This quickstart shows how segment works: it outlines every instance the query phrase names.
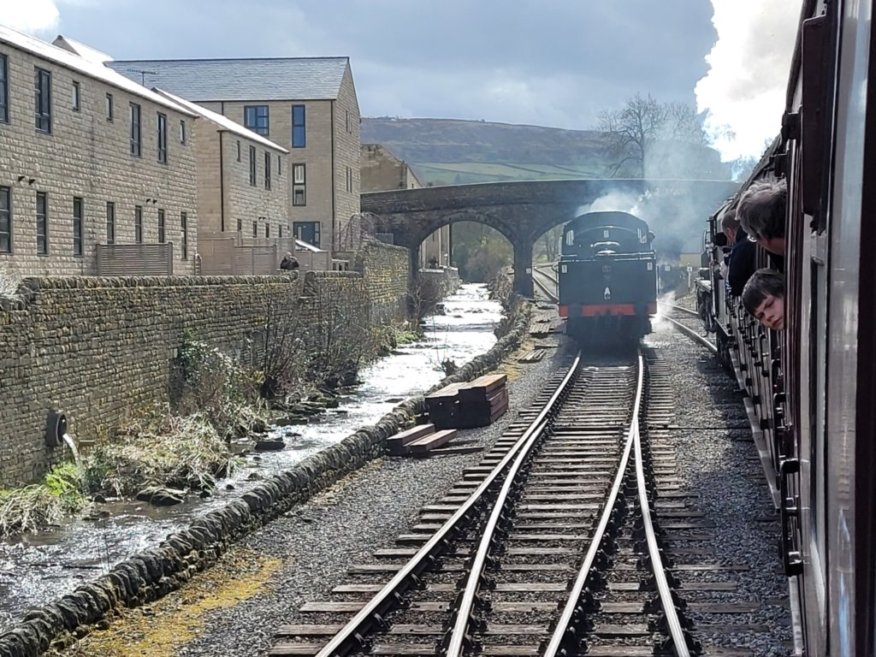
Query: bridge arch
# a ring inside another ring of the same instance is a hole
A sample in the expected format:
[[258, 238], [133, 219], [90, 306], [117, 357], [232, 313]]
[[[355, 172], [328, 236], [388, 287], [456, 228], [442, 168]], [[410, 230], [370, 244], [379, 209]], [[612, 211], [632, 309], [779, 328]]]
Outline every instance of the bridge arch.
[[[378, 216], [379, 232], [393, 234], [393, 242], [411, 250], [412, 276], [416, 276], [418, 249], [423, 240], [440, 227], [460, 221], [471, 221], [483, 223], [495, 229], [509, 239], [514, 249], [514, 285], [517, 292], [527, 296], [532, 296], [532, 248], [537, 238], [552, 227], [569, 221], [595, 201], [615, 195], [629, 199], [631, 205], [647, 191], [674, 194], [684, 203], [684, 212], [702, 222], [722, 202], [736, 191], [739, 184], [731, 181], [695, 181], [683, 180], [649, 181], [638, 179], [589, 179], [585, 180], [528, 181], [447, 186], [362, 194], [361, 210]], [[621, 207], [607, 209], [628, 210]]]

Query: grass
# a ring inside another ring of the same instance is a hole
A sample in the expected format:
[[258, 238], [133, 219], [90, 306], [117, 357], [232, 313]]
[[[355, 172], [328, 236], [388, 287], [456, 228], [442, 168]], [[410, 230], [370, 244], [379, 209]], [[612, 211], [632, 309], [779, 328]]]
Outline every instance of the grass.
[[5, 536], [44, 529], [49, 526], [57, 524], [66, 517], [83, 509], [89, 503], [83, 492], [84, 484], [81, 471], [73, 462], [67, 462], [54, 467], [45, 477], [43, 482], [17, 489], [0, 490], [0, 536]]
[[495, 182], [521, 180], [547, 180], [588, 178], [603, 175], [595, 167], [587, 165], [572, 166], [543, 164], [507, 164], [485, 163], [444, 163], [427, 162], [415, 164], [415, 167], [425, 182], [436, 184], [461, 184], [477, 182]]
[[90, 450], [85, 459], [85, 478], [91, 490], [103, 492], [112, 495], [134, 495], [147, 486], [166, 486], [175, 488], [201, 490], [213, 488], [216, 477], [229, 473], [237, 463], [227, 444], [219, 435], [211, 423], [201, 413], [182, 417], [160, 412], [156, 412], [132, 422], [121, 428], [111, 442], [103, 443]]

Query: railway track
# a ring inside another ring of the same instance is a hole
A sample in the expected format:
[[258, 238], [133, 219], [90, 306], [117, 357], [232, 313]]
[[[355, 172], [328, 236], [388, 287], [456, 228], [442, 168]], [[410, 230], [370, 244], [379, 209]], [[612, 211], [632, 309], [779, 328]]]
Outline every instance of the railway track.
[[[452, 657], [467, 655], [547, 656], [580, 654], [594, 657], [683, 656], [701, 654], [681, 593], [715, 595], [733, 588], [734, 584], [714, 579], [729, 570], [715, 562], [702, 545], [704, 528], [675, 475], [674, 456], [665, 439], [670, 428], [674, 396], [662, 376], [659, 361], [646, 366], [640, 354], [636, 361], [597, 367], [582, 364], [580, 354], [569, 371], [556, 375], [533, 409], [522, 410], [480, 465], [470, 468], [442, 500], [423, 508], [411, 532], [398, 537], [396, 546], [375, 552], [375, 562], [350, 567], [347, 582], [333, 589], [331, 599], [306, 603], [299, 613], [309, 621], [281, 627], [270, 655], [438, 655]], [[745, 613], [743, 609], [711, 602], [692, 604], [698, 615]], [[685, 565], [663, 560], [672, 553], [694, 562]], [[695, 580], [682, 585], [677, 576], [688, 573]], [[723, 656], [751, 654], [724, 651]]]
[[552, 270], [551, 266], [537, 266], [532, 268], [532, 276], [536, 291], [547, 300], [552, 303], [558, 303], [558, 282], [555, 276], [552, 275]]
[[[700, 334], [702, 325], [700, 317], [697, 312], [677, 305], [666, 303], [660, 303], [661, 307], [676, 315], [680, 319], [676, 319], [666, 314], [664, 317], [675, 329], [691, 338], [708, 349], [713, 353], [717, 353], [717, 346], [706, 337]], [[683, 322], [678, 320], [683, 318]], [[693, 324], [696, 328], [692, 327]]]

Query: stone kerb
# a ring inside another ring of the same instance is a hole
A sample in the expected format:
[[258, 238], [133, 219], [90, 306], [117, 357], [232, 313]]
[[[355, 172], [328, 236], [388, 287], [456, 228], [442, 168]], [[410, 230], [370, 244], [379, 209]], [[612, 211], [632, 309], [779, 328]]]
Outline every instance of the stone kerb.
[[[336, 444], [308, 458], [291, 469], [264, 482], [220, 510], [212, 511], [195, 520], [188, 528], [170, 535], [155, 549], [145, 550], [113, 567], [109, 573], [81, 586], [47, 606], [29, 612], [21, 623], [0, 637], [0, 657], [37, 657], [52, 646], [63, 647], [71, 645], [77, 636], [86, 634], [89, 626], [103, 619], [119, 606], [134, 607], [155, 600], [180, 587], [195, 574], [217, 561], [234, 541], [282, 514], [385, 452], [387, 438], [413, 423], [415, 416], [425, 410], [424, 396], [417, 396], [400, 404], [371, 427], [363, 428]], [[528, 329], [530, 306], [523, 305], [513, 324], [513, 328], [488, 351], [462, 366], [458, 372], [435, 385], [426, 394], [450, 383], [471, 380], [496, 367], [505, 356], [520, 345]]]

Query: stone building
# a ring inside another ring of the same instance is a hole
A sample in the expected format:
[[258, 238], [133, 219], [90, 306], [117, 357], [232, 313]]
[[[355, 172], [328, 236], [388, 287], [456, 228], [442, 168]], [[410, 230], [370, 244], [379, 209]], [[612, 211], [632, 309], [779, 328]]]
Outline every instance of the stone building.
[[324, 249], [343, 250], [338, 239], [350, 217], [359, 211], [360, 175], [359, 108], [348, 57], [328, 58], [293, 58], [112, 61], [107, 65], [147, 85], [159, 87], [225, 116], [289, 150], [289, 174], [284, 181], [289, 197], [289, 213], [295, 237]]
[[[391, 150], [380, 144], [361, 144], [361, 189], [363, 193], [371, 192], [421, 188], [423, 186], [416, 174], [407, 163], [396, 156]], [[434, 232], [421, 243], [419, 254], [419, 264], [421, 268], [431, 268], [449, 265], [451, 225], [447, 225]]]
[[[198, 135], [194, 147], [196, 160], [198, 212], [198, 238], [202, 272], [208, 274], [246, 274], [269, 273], [275, 270], [283, 253], [292, 248], [292, 237], [289, 219], [289, 201], [286, 180], [289, 176], [288, 150], [220, 114], [160, 89], [156, 92], [198, 116]], [[241, 258], [241, 247], [274, 247], [258, 253], [268, 258], [259, 270], [241, 266], [248, 260], [251, 266], [252, 256]]]
[[194, 273], [197, 244], [197, 209], [195, 176], [194, 113], [103, 66], [105, 55], [63, 37], [50, 44], [0, 25], [0, 267], [22, 275], [67, 275], [109, 273], [168, 273]]

